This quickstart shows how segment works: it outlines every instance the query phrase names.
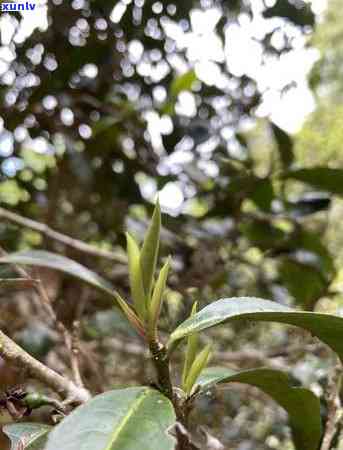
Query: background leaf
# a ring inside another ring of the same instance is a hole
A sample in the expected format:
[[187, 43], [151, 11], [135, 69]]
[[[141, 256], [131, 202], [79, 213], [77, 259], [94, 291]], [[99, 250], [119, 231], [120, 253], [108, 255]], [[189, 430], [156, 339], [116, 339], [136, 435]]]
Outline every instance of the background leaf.
[[290, 166], [294, 160], [293, 141], [289, 135], [275, 124], [271, 122], [271, 127], [274, 137], [276, 141], [278, 150], [283, 166], [286, 167]]
[[46, 251], [38, 250], [30, 250], [7, 255], [0, 258], [0, 263], [17, 264], [45, 267], [58, 270], [78, 278], [112, 295], [113, 297], [113, 288], [109, 282], [101, 277], [99, 275], [78, 263], [64, 256]]
[[289, 179], [294, 179], [311, 185], [319, 189], [332, 193], [332, 194], [343, 195], [343, 169], [335, 169], [327, 167], [315, 167], [311, 168], [307, 168], [289, 171], [283, 177]]
[[272, 181], [271, 179], [263, 178], [256, 178], [254, 184], [253, 190], [251, 193], [250, 197], [257, 206], [261, 209], [265, 211], [270, 211], [272, 202], [274, 199], [274, 191]]
[[326, 291], [327, 283], [324, 277], [318, 269], [309, 264], [302, 263], [290, 258], [283, 258], [279, 271], [283, 283], [287, 288], [290, 293], [303, 308], [308, 309], [312, 309], [316, 302]]

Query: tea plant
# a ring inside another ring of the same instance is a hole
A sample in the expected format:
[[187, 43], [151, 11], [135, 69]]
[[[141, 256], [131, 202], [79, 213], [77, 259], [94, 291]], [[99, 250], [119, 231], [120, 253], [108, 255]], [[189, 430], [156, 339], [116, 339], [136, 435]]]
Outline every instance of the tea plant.
[[[0, 262], [5, 264], [43, 266], [68, 273], [104, 291], [112, 298], [149, 349], [157, 380], [154, 385], [114, 389], [92, 398], [77, 376], [72, 381], [58, 374], [33, 358], [0, 331], [0, 355], [5, 359], [22, 364], [32, 376], [45, 383], [63, 398], [63, 402], [35, 393], [29, 393], [20, 390], [8, 392], [0, 405], [9, 410], [13, 417], [20, 417], [43, 405], [49, 405], [59, 412], [62, 418], [56, 426], [22, 423], [7, 425], [4, 430], [11, 440], [13, 449], [58, 450], [152, 450], [195, 449], [189, 430], [189, 417], [197, 398], [216, 385], [237, 382], [255, 386], [274, 399], [288, 414], [294, 444], [297, 450], [318, 450], [322, 439], [322, 429], [319, 400], [313, 392], [304, 388], [294, 386], [287, 373], [265, 367], [241, 371], [209, 366], [211, 355], [211, 345], [200, 348], [199, 333], [214, 327], [238, 320], [276, 322], [303, 328], [329, 346], [343, 360], [343, 318], [332, 315], [294, 310], [272, 301], [251, 297], [218, 299], [198, 312], [196, 302], [188, 319], [177, 326], [165, 343], [159, 334], [159, 324], [171, 260], [167, 259], [161, 270], [156, 274], [160, 241], [161, 215], [158, 202], [141, 249], [130, 233], [126, 235], [131, 294], [132, 302], [128, 302], [119, 295], [108, 282], [98, 275], [70, 259], [44, 251], [33, 251], [21, 252], [1, 257]], [[175, 385], [171, 375], [174, 351], [185, 342], [183, 370], [179, 377], [181, 381], [180, 385]], [[45, 293], [39, 281], [26, 278], [30, 281], [44, 298]], [[78, 406], [70, 413], [70, 405]], [[55, 312], [49, 310], [53, 318]]]

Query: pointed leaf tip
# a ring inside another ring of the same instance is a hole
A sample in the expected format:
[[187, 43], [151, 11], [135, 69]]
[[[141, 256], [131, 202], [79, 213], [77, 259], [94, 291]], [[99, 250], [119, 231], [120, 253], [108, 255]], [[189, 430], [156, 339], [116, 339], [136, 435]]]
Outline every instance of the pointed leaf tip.
[[145, 295], [149, 298], [151, 294], [152, 285], [154, 274], [156, 267], [159, 249], [160, 238], [161, 218], [161, 213], [159, 201], [157, 200], [152, 218], [145, 237], [142, 248], [141, 252], [140, 261], [142, 273], [143, 283], [145, 290]]

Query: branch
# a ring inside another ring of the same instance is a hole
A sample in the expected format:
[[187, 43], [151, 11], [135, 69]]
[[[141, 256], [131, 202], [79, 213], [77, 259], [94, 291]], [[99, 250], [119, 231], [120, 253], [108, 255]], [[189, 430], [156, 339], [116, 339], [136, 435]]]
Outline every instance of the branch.
[[81, 252], [96, 256], [106, 258], [121, 263], [126, 263], [126, 257], [110, 251], [99, 249], [89, 244], [56, 231], [49, 227], [48, 225], [29, 219], [0, 207], [0, 216], [18, 225], [26, 227], [36, 231], [48, 237], [65, 245], [73, 248]]
[[90, 399], [90, 395], [88, 391], [75, 385], [72, 381], [60, 375], [34, 358], [20, 347], [17, 344], [1, 331], [0, 332], [0, 356], [7, 361], [25, 369], [32, 377], [45, 384], [62, 396], [66, 397], [68, 403], [84, 403]]
[[38, 294], [41, 301], [42, 306], [46, 313], [48, 318], [56, 328], [60, 334], [62, 338], [67, 349], [74, 380], [77, 386], [84, 387], [80, 371], [79, 364], [79, 360], [78, 356], [79, 352], [76, 344], [77, 342], [77, 338], [78, 322], [74, 322], [73, 327], [73, 333], [70, 333], [69, 331], [61, 321], [59, 321], [51, 304], [49, 297], [45, 288], [40, 279], [35, 282], [34, 286]]
[[170, 376], [169, 363], [169, 359], [166, 350], [164, 346], [158, 342], [150, 342], [150, 351], [152, 358], [152, 360], [156, 370], [159, 388], [160, 388], [161, 392], [173, 402], [174, 398], [172, 384]]
[[337, 430], [337, 425], [342, 417], [342, 412], [340, 399], [339, 394], [341, 386], [341, 368], [339, 364], [334, 368], [331, 378], [329, 382], [328, 391], [328, 396], [327, 400], [328, 404], [328, 416], [326, 424], [326, 427], [320, 450], [329, 450], [333, 439]]

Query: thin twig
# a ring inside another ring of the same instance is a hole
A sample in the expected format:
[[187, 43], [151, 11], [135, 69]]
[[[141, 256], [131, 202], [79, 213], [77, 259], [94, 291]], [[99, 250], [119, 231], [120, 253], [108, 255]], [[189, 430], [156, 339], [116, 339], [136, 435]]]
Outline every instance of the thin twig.
[[77, 349], [76, 340], [76, 334], [74, 337], [60, 320], [59, 321], [53, 308], [49, 297], [44, 285], [40, 279], [36, 279], [38, 280], [34, 280], [34, 286], [38, 294], [41, 301], [41, 304], [50, 320], [60, 334], [62, 338], [67, 349], [74, 381], [79, 387], [84, 387], [80, 371], [79, 365], [79, 361], [78, 357], [79, 353]]
[[107, 250], [99, 249], [89, 244], [56, 231], [51, 228], [47, 225], [22, 216], [0, 207], [0, 216], [8, 220], [13, 223], [29, 228], [65, 245], [73, 248], [81, 252], [115, 261], [121, 263], [126, 264], [127, 261], [125, 256], [118, 253], [112, 252]]
[[71, 338], [70, 343], [70, 347], [69, 351], [70, 355], [71, 366], [75, 382], [78, 386], [82, 387], [84, 386], [80, 370], [79, 361], [79, 353], [80, 355], [79, 347], [80, 325], [80, 321], [74, 321], [73, 326], [73, 332], [69, 335]]
[[334, 369], [331, 377], [329, 382], [327, 399], [328, 405], [328, 415], [325, 432], [320, 450], [330, 450], [331, 444], [333, 439], [336, 432], [336, 427], [338, 423], [342, 417], [342, 411], [340, 398], [339, 394], [341, 386], [341, 367], [339, 363]]

